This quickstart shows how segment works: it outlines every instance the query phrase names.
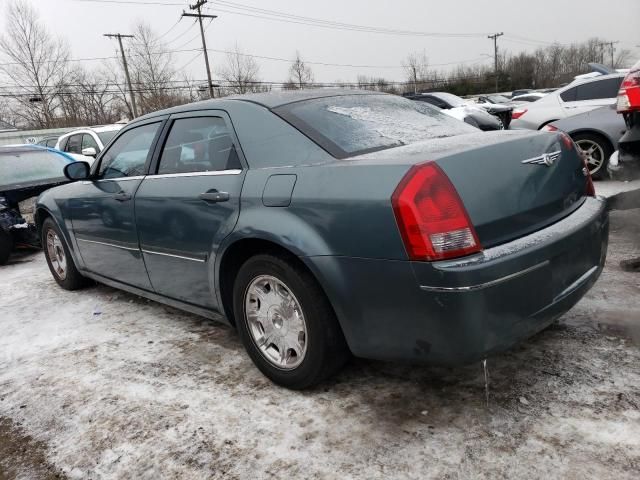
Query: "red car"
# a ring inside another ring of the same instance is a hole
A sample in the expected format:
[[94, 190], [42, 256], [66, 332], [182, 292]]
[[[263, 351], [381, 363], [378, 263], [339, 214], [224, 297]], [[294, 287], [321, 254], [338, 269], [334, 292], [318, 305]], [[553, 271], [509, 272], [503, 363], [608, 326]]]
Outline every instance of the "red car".
[[617, 162], [611, 162], [609, 168], [612, 178], [624, 180], [631, 180], [640, 178], [640, 61], [635, 64], [622, 82], [617, 99], [617, 109], [618, 113], [622, 114], [625, 120], [627, 130], [619, 142], [619, 153]]

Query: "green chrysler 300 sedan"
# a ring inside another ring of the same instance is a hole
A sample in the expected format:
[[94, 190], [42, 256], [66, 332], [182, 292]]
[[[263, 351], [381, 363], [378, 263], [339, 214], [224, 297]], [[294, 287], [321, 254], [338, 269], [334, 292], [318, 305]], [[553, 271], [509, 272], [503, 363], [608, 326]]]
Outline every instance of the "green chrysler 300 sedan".
[[250, 95], [186, 105], [140, 117], [123, 128], [100, 154], [91, 168], [81, 161], [67, 166], [64, 173], [75, 182], [46, 191], [38, 200], [36, 218], [52, 275], [63, 288], [77, 289], [91, 279], [208, 317], [223, 318], [236, 327], [251, 358], [264, 374], [277, 383], [292, 388], [310, 387], [338, 370], [350, 356], [451, 365], [480, 360], [538, 332], [574, 305], [596, 281], [605, 260], [609, 220], [602, 200], [595, 197], [589, 173], [573, 142], [565, 134], [542, 132], [481, 132], [428, 106], [392, 95], [331, 89]]

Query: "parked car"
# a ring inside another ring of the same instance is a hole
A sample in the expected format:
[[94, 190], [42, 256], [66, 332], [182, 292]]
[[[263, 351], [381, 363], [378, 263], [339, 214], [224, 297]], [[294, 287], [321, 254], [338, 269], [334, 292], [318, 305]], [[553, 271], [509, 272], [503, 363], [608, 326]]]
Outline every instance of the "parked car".
[[513, 91], [512, 90], [511, 97], [512, 99], [517, 96], [521, 96], [533, 92], [533, 90], [531, 89], [518, 89]]
[[480, 108], [492, 115], [496, 116], [501, 122], [505, 129], [509, 128], [512, 116], [512, 106], [489, 103], [477, 103], [469, 101], [455, 95], [445, 92], [430, 92], [421, 94], [426, 99], [423, 101], [428, 101], [442, 109], [448, 109], [466, 107], [471, 107]]
[[542, 92], [532, 92], [525, 94], [512, 97], [511, 102], [514, 106], [515, 105], [526, 103], [534, 102], [546, 96], [546, 93]]
[[505, 127], [498, 118], [490, 114], [483, 109], [471, 105], [451, 108], [443, 108], [439, 106], [440, 102], [427, 95], [421, 94], [406, 96], [417, 102], [424, 102], [435, 107], [440, 109], [444, 113], [450, 116], [482, 130], [487, 131], [501, 130]]
[[478, 97], [477, 103], [493, 104], [500, 105], [510, 105], [512, 100], [505, 96], [497, 94], [492, 94], [490, 95], [482, 95]]
[[624, 180], [634, 180], [640, 178], [640, 61], [632, 67], [622, 83], [618, 94], [616, 106], [619, 113], [623, 118], [627, 128], [626, 132], [619, 141], [619, 149], [616, 161], [609, 164], [609, 170], [613, 178]]
[[515, 108], [513, 112], [512, 129], [528, 129], [537, 130], [552, 122], [589, 111], [599, 107], [614, 104], [621, 83], [624, 75], [617, 73], [575, 81], [556, 91], [549, 93], [544, 97], [528, 105]]
[[[466, 122], [478, 127], [486, 131], [506, 128], [505, 124], [499, 116], [491, 114], [485, 106], [465, 100], [460, 97], [444, 92], [432, 92], [430, 93], [424, 93], [408, 96], [412, 99], [428, 103], [437, 107], [455, 118], [462, 119]], [[499, 122], [492, 121], [487, 117], [487, 113], [497, 119]]]
[[604, 178], [607, 174], [607, 164], [612, 154], [618, 147], [618, 142], [626, 129], [622, 116], [617, 114], [615, 105], [603, 107], [548, 124], [542, 129], [548, 131], [555, 131], [560, 130], [569, 134], [585, 156], [591, 175], [595, 178]]
[[84, 128], [75, 130], [59, 137], [58, 141], [55, 148], [66, 152], [95, 158], [97, 154], [101, 152], [113, 137], [123, 128], [124, 124], [108, 125]]
[[22, 145], [20, 146], [0, 147], [0, 265], [4, 265], [8, 260], [11, 253], [15, 248], [40, 246], [39, 239], [33, 220], [33, 202], [27, 202], [47, 189], [68, 182], [62, 170], [65, 166], [74, 162], [72, 158], [61, 152], [49, 148], [33, 145]]
[[[198, 102], [147, 115], [129, 123], [100, 155], [91, 169], [82, 161], [66, 166], [66, 175], [77, 182], [44, 192], [37, 203], [37, 220], [54, 280], [64, 289], [78, 289], [89, 278], [208, 317], [223, 318], [238, 329], [245, 348], [257, 367], [274, 382], [293, 389], [311, 386], [337, 371], [351, 355], [367, 358], [418, 361], [449, 365], [476, 361], [507, 348], [541, 330], [573, 306], [593, 284], [602, 270], [607, 245], [608, 221], [604, 200], [595, 197], [588, 169], [567, 134], [540, 132], [481, 132], [426, 105], [383, 93], [323, 89], [259, 94]], [[100, 211], [118, 209], [118, 224], [104, 222]]]

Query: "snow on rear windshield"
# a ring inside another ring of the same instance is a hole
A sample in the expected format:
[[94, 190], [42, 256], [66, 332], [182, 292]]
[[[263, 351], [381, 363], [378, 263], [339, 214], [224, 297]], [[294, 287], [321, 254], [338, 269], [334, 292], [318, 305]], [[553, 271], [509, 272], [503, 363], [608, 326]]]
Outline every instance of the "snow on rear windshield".
[[349, 157], [361, 153], [395, 147], [435, 138], [448, 137], [478, 131], [473, 127], [442, 113], [437, 109], [423, 103], [389, 95], [349, 95], [345, 96], [323, 98], [289, 104], [277, 111], [302, 131], [339, 158]]

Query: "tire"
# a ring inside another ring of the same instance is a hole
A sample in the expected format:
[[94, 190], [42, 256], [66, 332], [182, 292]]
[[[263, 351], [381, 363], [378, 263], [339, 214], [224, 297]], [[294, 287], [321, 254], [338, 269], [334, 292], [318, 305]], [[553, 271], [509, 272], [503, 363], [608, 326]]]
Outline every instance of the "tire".
[[[283, 257], [265, 254], [255, 256], [246, 261], [239, 270], [234, 284], [233, 297], [234, 310], [238, 331], [247, 352], [254, 363], [263, 374], [278, 385], [297, 390], [314, 386], [338, 371], [351, 356], [334, 312], [328, 300], [313, 276], [309, 272], [292, 262], [287, 262]], [[286, 360], [282, 361], [281, 351], [285, 351]], [[259, 298], [253, 293], [258, 291], [264, 296]], [[261, 337], [263, 341], [262, 349], [258, 344]], [[262, 315], [251, 314], [261, 310]], [[277, 346], [285, 344], [285, 349]]]
[[[587, 154], [589, 160], [587, 160], [591, 175], [595, 179], [603, 179], [607, 178], [607, 167], [609, 159], [613, 153], [613, 148], [610, 142], [604, 137], [598, 134], [589, 133], [572, 134], [572, 138], [578, 147]], [[596, 167], [595, 162], [599, 162]], [[591, 153], [586, 152], [591, 151]]]
[[0, 228], [0, 265], [5, 265], [8, 261], [10, 256], [13, 249], [13, 240], [11, 234]]
[[48, 266], [55, 281], [63, 288], [67, 290], [77, 290], [87, 285], [88, 280], [80, 274], [75, 265], [65, 240], [54, 221], [49, 217], [43, 222], [41, 240]]

